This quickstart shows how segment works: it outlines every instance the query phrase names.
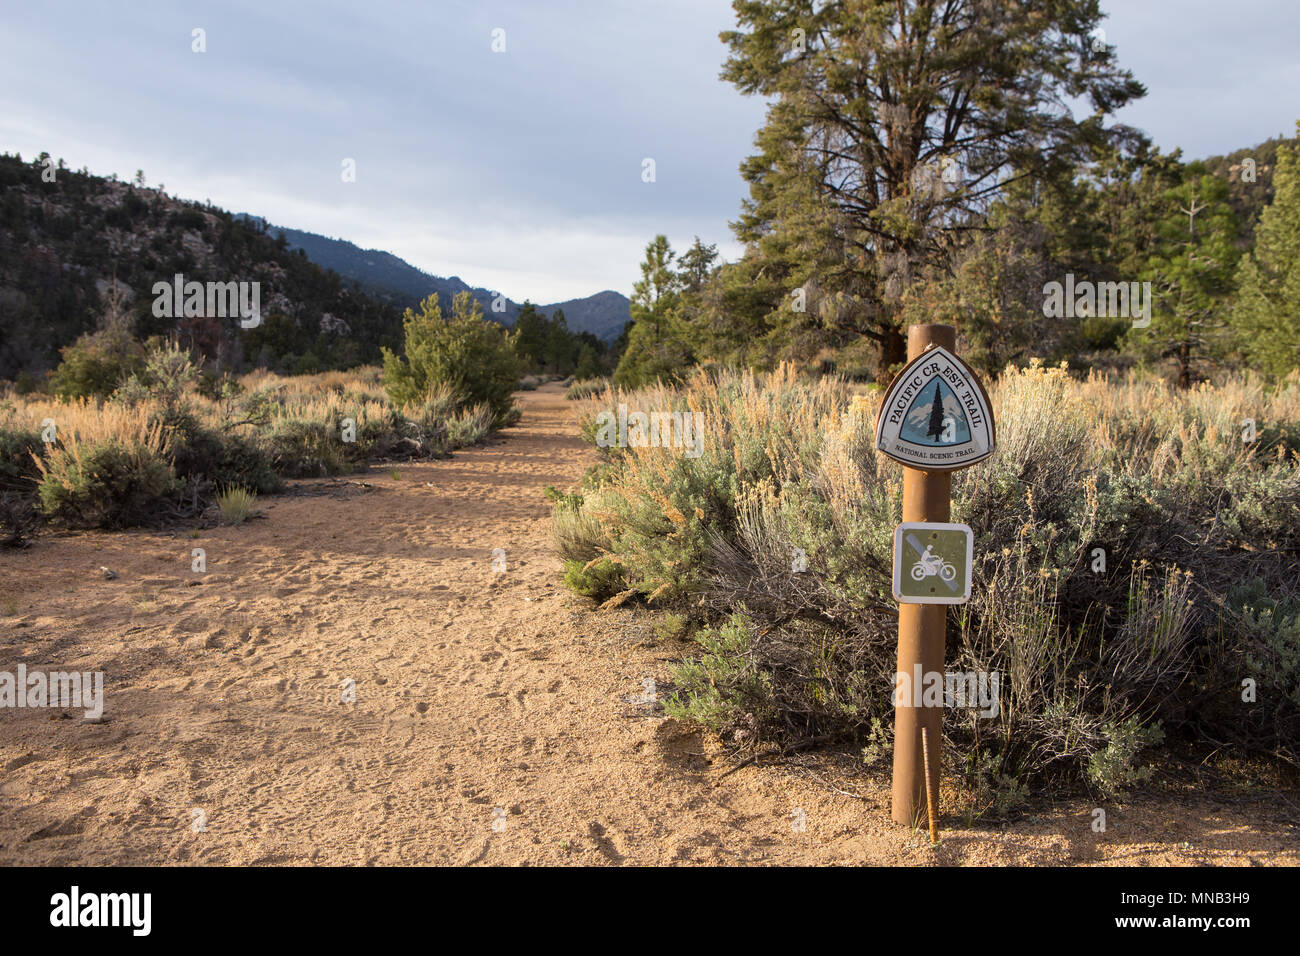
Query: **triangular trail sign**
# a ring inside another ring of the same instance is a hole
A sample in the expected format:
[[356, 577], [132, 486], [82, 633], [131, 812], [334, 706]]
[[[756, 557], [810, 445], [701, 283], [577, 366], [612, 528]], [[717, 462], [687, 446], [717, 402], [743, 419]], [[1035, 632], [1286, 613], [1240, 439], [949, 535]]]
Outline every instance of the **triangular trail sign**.
[[989, 399], [975, 373], [962, 361], [942, 347], [933, 346], [907, 365], [892, 382], [883, 401], [876, 431], [876, 446], [883, 454], [910, 467], [930, 471], [950, 471], [970, 466], [989, 457], [995, 448], [995, 431]]

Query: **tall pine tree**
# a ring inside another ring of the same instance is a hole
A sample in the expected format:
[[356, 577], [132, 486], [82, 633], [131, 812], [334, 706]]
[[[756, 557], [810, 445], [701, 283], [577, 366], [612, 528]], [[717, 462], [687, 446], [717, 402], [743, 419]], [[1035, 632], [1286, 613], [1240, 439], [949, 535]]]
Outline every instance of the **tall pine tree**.
[[[819, 331], [825, 341], [863, 335], [877, 344], [880, 375], [905, 357], [901, 297], [920, 268], [943, 257], [948, 247], [1016, 177], [1055, 179], [1068, 176], [1086, 153], [1133, 132], [1103, 125], [1105, 117], [1146, 91], [1092, 35], [1102, 20], [1098, 0], [734, 0], [739, 29], [721, 34], [731, 51], [722, 75], [745, 93], [772, 97], [765, 125], [756, 136], [757, 153], [741, 166], [751, 191], [735, 231], [766, 262], [762, 271], [783, 281], [788, 297], [764, 319], [767, 325]], [[1088, 100], [1093, 113], [1076, 120], [1067, 100]]]
[[646, 247], [646, 257], [641, 266], [642, 279], [635, 284], [631, 304], [632, 321], [628, 330], [628, 342], [614, 375], [614, 381], [619, 385], [633, 387], [658, 379], [673, 380], [692, 360], [689, 349], [681, 336], [679, 316], [682, 285], [681, 278], [672, 265], [676, 256], [666, 236], [658, 235]]
[[1173, 360], [1178, 387], [1187, 388], [1206, 371], [1226, 358], [1230, 347], [1227, 322], [1233, 274], [1239, 256], [1234, 243], [1239, 230], [1228, 202], [1227, 183], [1193, 165], [1187, 168], [1186, 181], [1166, 191], [1160, 205], [1161, 215], [1155, 219], [1155, 236], [1149, 255], [1138, 275], [1141, 280], [1151, 282], [1151, 326], [1130, 328], [1123, 337], [1127, 348], [1148, 360]]
[[1275, 192], [1273, 202], [1262, 211], [1256, 233], [1255, 249], [1241, 261], [1238, 276], [1239, 291], [1232, 319], [1239, 342], [1253, 367], [1271, 376], [1280, 377], [1300, 366], [1300, 148], [1280, 144], [1273, 181]]

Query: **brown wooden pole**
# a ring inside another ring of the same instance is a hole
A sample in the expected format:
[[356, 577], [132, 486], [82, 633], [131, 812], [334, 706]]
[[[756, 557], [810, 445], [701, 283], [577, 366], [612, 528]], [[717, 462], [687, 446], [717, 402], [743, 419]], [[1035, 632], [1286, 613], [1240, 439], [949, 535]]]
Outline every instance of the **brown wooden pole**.
[[[913, 695], [920, 695], [924, 687], [918, 683], [916, 667], [919, 663], [921, 675], [944, 672], [946, 606], [900, 603], [897, 672], [906, 676], [905, 693], [900, 693], [896, 704], [892, 798], [892, 820], [911, 826], [918, 826], [926, 809], [927, 774], [935, 799], [934, 813], [938, 817], [939, 772], [942, 744], [942, 707], [913, 707]], [[902, 521], [946, 522], [950, 520], [950, 473], [922, 471], [904, 466]], [[920, 324], [909, 328], [907, 361], [911, 362], [934, 344], [955, 353], [956, 328], [939, 324]], [[931, 754], [927, 765], [922, 749], [922, 728], [928, 730]]]

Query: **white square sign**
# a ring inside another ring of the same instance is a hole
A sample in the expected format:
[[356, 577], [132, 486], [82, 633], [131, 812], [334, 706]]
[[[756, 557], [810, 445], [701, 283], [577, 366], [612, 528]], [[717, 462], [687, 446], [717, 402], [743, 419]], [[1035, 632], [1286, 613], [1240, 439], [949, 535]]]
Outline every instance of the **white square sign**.
[[893, 595], [901, 603], [928, 604], [962, 604], [970, 599], [973, 564], [973, 532], [969, 526], [951, 523], [905, 522], [896, 527], [894, 544]]

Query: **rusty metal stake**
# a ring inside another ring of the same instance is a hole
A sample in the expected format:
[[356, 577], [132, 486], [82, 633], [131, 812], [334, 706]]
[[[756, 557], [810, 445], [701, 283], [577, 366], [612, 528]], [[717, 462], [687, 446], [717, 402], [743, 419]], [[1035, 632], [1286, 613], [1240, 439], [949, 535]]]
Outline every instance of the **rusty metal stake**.
[[922, 744], [929, 826], [930, 836], [932, 844], [938, 844], [939, 840], [935, 812], [935, 802], [933, 790], [929, 749], [929, 728], [922, 727]]

